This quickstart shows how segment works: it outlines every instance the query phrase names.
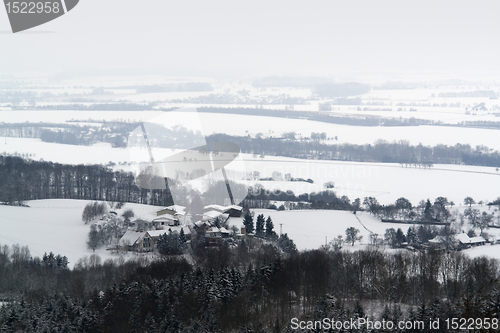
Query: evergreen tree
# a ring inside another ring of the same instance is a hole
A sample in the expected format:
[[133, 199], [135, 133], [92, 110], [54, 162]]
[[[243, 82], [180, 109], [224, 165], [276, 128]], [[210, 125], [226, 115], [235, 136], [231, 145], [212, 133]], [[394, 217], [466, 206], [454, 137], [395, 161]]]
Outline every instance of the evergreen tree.
[[424, 220], [427, 221], [431, 221], [433, 218], [432, 214], [433, 214], [432, 204], [431, 203], [429, 199], [428, 199], [425, 204], [424, 211]]
[[255, 229], [256, 236], [262, 236], [264, 235], [265, 219], [263, 214], [259, 214], [261, 215], [258, 215], [256, 220]]
[[246, 234], [252, 234], [254, 231], [254, 227], [253, 214], [252, 214], [249, 212], [247, 212], [244, 217], [243, 223], [245, 227]]
[[406, 238], [401, 228], [398, 228], [396, 232], [396, 242], [400, 247], [406, 240]]
[[417, 234], [414, 227], [409, 227], [407, 231], [406, 238], [407, 242], [411, 245], [413, 245], [417, 244], [418, 239]]
[[179, 233], [173, 232], [169, 229], [169, 234], [165, 233], [159, 236], [157, 246], [159, 253], [165, 255], [177, 255], [182, 254], [186, 244], [182, 242]]
[[276, 233], [274, 231], [274, 225], [272, 220], [270, 216], [268, 216], [267, 220], [266, 218], [265, 229], [265, 234], [266, 238], [271, 239], [275, 238], [276, 237]]
[[297, 249], [295, 243], [290, 239], [286, 233], [280, 236], [278, 240], [278, 245], [284, 252], [289, 253], [293, 253], [297, 251]]
[[181, 244], [185, 244], [187, 241], [186, 237], [185, 236], [184, 230], [182, 227], [179, 234], [179, 239]]

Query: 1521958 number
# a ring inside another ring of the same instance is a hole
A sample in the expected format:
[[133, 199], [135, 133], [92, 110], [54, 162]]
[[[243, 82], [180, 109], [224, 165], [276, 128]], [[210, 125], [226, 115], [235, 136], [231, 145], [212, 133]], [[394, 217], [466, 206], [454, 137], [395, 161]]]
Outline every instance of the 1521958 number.
[[483, 330], [483, 329], [487, 330], [492, 329], [496, 330], [500, 327], [499, 324], [499, 319], [495, 318], [448, 318], [444, 320], [446, 321], [447, 329], [458, 330]]
[[39, 13], [53, 13], [57, 14], [61, 10], [59, 2], [6, 2], [6, 6], [8, 14], [13, 13], [15, 14], [20, 13], [32, 14]]

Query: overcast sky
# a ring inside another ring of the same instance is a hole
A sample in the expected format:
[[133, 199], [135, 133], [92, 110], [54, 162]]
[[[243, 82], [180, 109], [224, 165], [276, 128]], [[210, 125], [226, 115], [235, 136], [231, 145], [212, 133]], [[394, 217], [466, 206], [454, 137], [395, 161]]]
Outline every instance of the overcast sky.
[[269, 75], [310, 75], [334, 77], [340, 73], [390, 73], [402, 76], [418, 73], [442, 73], [458, 79], [465, 75], [482, 76], [500, 75], [500, 44], [498, 40], [500, 32], [500, 1], [435, 1], [377, 1], [373, 0], [353, 1], [234, 0], [230, 1], [150, 0], [80, 0], [78, 6], [62, 17], [24, 33], [12, 34], [5, 9], [0, 10], [0, 73], [24, 73], [32, 71], [52, 71], [82, 69], [109, 69], [126, 70], [157, 69], [165, 73], [179, 74], [264, 76]]

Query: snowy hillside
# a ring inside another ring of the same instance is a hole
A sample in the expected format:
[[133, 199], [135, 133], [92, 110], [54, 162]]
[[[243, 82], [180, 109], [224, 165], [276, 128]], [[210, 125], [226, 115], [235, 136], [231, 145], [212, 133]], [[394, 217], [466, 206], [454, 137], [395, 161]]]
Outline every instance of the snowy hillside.
[[[74, 266], [78, 259], [95, 253], [88, 249], [86, 244], [89, 227], [82, 222], [82, 213], [85, 206], [90, 201], [82, 200], [65, 200], [56, 199], [52, 200], [39, 200], [26, 202], [31, 207], [17, 207], [0, 205], [0, 245], [10, 245], [17, 244], [29, 247], [32, 256], [42, 257], [45, 252], [68, 256], [70, 268]], [[118, 213], [125, 209], [132, 209], [138, 217], [155, 210], [159, 207], [134, 204], [126, 204]], [[104, 249], [100, 249], [95, 252], [104, 260], [108, 258], [119, 258], [115, 255]]]

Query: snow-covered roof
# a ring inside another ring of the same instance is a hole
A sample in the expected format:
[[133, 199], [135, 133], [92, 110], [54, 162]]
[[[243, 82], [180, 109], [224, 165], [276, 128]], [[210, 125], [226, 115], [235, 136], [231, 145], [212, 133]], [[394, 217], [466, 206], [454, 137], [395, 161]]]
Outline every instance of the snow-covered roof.
[[160, 217], [153, 220], [153, 222], [172, 221], [178, 220], [173, 216], [168, 214], [165, 214]]
[[184, 231], [184, 234], [191, 234], [191, 230], [186, 226], [174, 226], [161, 230], [156, 230], [148, 231], [148, 234], [152, 237], [158, 237], [163, 234], [166, 233], [168, 234], [169, 232], [169, 228], [172, 232], [176, 232], [180, 233], [181, 229]]
[[429, 240], [429, 243], [438, 244], [440, 244], [444, 242], [444, 240], [442, 236], [439, 235], [435, 237], [434, 238]]
[[459, 233], [461, 234], [455, 235], [455, 237], [460, 243], [465, 244], [470, 244], [470, 239], [467, 234], [463, 233]]
[[214, 210], [222, 212], [228, 208], [220, 205], [214, 204], [211, 205], [208, 205], [203, 208], [208, 211]]
[[478, 237], [474, 237], [470, 238], [470, 243], [475, 243], [486, 242], [486, 240], [481, 236], [476, 236]]
[[223, 215], [220, 211], [213, 210], [203, 213], [203, 219], [205, 220], [214, 219], [222, 215]]
[[164, 214], [158, 215], [158, 208], [156, 207], [152, 207], [152, 208], [135, 211], [134, 209], [135, 215], [135, 219], [138, 220], [144, 220], [150, 222], [157, 218], [165, 216], [171, 214]]
[[166, 209], [170, 209], [175, 211], [177, 214], [184, 215], [186, 214], [185, 209], [186, 211], [186, 207], [178, 205], [173, 205], [166, 207]]
[[196, 226], [200, 228], [204, 226], [205, 225], [209, 225], [209, 224], [203, 221], [199, 221], [195, 223], [195, 227]]
[[222, 233], [229, 233], [229, 232], [226, 228], [222, 227], [220, 229], [221, 234]]
[[120, 240], [120, 243], [124, 244], [133, 245], [138, 241], [143, 238], [146, 234], [146, 232], [140, 232], [131, 230], [127, 230]]
[[225, 209], [226, 210], [232, 209], [240, 211], [244, 210], [243, 209], [243, 207], [236, 205], [229, 205], [231, 206], [226, 206]]

